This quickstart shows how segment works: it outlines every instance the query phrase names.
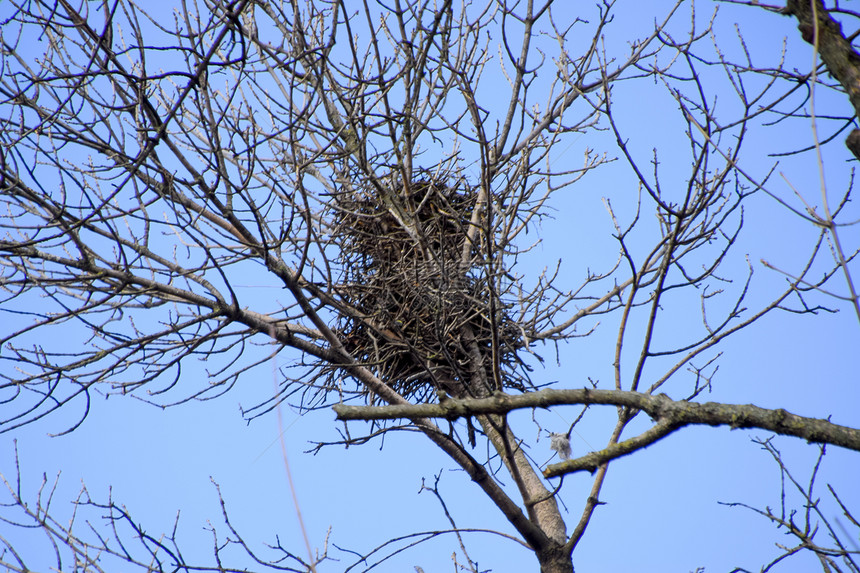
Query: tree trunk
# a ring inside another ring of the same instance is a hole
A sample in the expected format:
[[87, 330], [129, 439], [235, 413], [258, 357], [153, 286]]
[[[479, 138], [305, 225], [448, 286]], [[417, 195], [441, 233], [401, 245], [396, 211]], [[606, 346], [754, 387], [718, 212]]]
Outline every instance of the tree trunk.
[[555, 546], [543, 551], [536, 552], [540, 565], [540, 569], [541, 573], [575, 573], [570, 554], [560, 546]]

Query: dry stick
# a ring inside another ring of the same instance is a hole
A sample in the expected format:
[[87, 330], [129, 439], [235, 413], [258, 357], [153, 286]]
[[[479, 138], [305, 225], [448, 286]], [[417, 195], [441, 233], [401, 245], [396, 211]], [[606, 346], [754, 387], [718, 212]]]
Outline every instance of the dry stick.
[[[283, 425], [283, 421], [280, 403], [279, 401], [276, 408], [279, 436], [282, 458], [298, 520], [308, 555], [308, 561], [307, 565], [312, 573], [316, 573], [316, 571], [313, 554], [299, 504], [296, 488], [291, 473], [284, 436], [285, 431]], [[278, 391], [277, 382], [277, 353], [273, 353], [271, 359], [274, 391], [276, 396]], [[273, 340], [277, 340], [273, 325], [269, 334]]]
[[[850, 297], [836, 295], [809, 283], [775, 267], [767, 261], [762, 258], [761, 263], [766, 267], [784, 274], [797, 282], [806, 284], [820, 291], [840, 299], [851, 301], [860, 321], [860, 298], [856, 293], [843, 251], [836, 232], [836, 226], [830, 215], [827, 205], [826, 191], [822, 190], [827, 217], [823, 218], [810, 209], [806, 209], [810, 214], [805, 215], [784, 201], [757, 182], [739, 166], [736, 162], [720, 149], [689, 111], [685, 109], [683, 111], [688, 121], [697, 128], [703, 137], [713, 145], [715, 150], [721, 154], [733, 167], [755, 186], [797, 215], [813, 224], [823, 227], [829, 231], [834, 240], [838, 258], [837, 265], [843, 269], [847, 279]], [[819, 166], [822, 170], [821, 158], [819, 154]], [[817, 135], [815, 139], [817, 147], [819, 145]]]
[[[811, 4], [812, 8], [814, 33], [813, 38], [813, 60], [810, 93], [810, 118], [817, 158], [824, 216], [823, 224], [830, 232], [833, 238], [835, 250], [838, 257], [838, 263], [845, 275], [853, 306], [860, 321], [860, 304], [845, 257], [844, 253], [829, 206], [821, 148], [817, 130], [815, 106], [815, 100], [817, 76], [817, 62], [819, 54], [819, 23], [817, 11], [818, 7], [816, 1], [812, 0]], [[809, 213], [812, 215], [818, 217], [815, 213]]]

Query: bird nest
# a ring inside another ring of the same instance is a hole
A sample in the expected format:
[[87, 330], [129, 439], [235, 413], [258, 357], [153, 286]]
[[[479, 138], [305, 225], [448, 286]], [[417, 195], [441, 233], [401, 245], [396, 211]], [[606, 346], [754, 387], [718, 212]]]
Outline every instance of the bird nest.
[[481, 395], [486, 392], [474, 386], [480, 383], [489, 390], [495, 387], [493, 372], [493, 336], [496, 332], [502, 386], [523, 389], [523, 379], [506, 366], [516, 360], [515, 351], [522, 346], [520, 331], [506, 313], [500, 301], [490, 305], [491, 290], [478, 248], [467, 244], [470, 220], [477, 198], [476, 190], [467, 186], [453, 187], [430, 181], [413, 182], [407, 195], [402, 185], [394, 185], [397, 205], [381, 200], [379, 188], [337, 199], [338, 218], [332, 237], [340, 248], [342, 277], [338, 289], [344, 301], [359, 312], [354, 316], [345, 317], [337, 327], [349, 353], [402, 395], [422, 401], [430, 399], [439, 388], [454, 396]]

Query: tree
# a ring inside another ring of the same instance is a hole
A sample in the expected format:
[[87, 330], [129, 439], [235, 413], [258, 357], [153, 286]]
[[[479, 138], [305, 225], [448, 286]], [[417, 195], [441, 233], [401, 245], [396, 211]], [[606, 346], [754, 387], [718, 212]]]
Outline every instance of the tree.
[[[164, 407], [221, 397], [272, 362], [280, 365], [275, 392], [242, 412], [249, 421], [289, 404], [310, 416], [336, 410], [341, 438], [314, 438], [316, 450], [380, 441], [393, 432], [419, 432], [473, 481], [546, 571], [572, 571], [578, 546], [603, 503], [602, 490], [617, 461], [692, 425], [754, 428], [821, 444], [860, 451], [860, 429], [775, 408], [701, 401], [716, 386], [721, 347], [783, 311], [802, 315], [797, 324], [840, 307], [860, 314], [851, 274], [855, 253], [841, 238], [841, 223], [853, 221], [848, 188], [838, 201], [824, 194], [818, 208], [798, 208], [777, 189], [776, 167], [761, 170], [760, 160], [773, 150], [804, 156], [838, 144], [839, 134], [854, 125], [860, 99], [855, 35], [842, 31], [834, 18], [854, 23], [857, 13], [820, 3], [733, 7], [771, 22], [791, 16], [823, 62], [806, 72], [768, 50], [762, 66], [741, 32], [730, 49], [718, 19], [704, 20], [679, 2], [665, 9], [646, 33], [624, 44], [611, 35], [613, 18], [637, 7], [608, 1], [584, 13], [550, 3], [423, 4], [215, 2], [165, 12], [130, 1], [72, 4], [14, 3], [4, 24], [2, 93], [3, 311], [4, 431], [50, 422], [53, 413], [99, 393], [130, 394]], [[93, 568], [110, 554], [148, 570], [192, 568], [175, 538], [149, 535], [118, 503], [78, 499], [108, 513], [114, 537], [85, 539], [52, 516], [41, 498], [33, 510], [10, 477], [11, 509], [47, 534], [57, 551]], [[584, 265], [551, 265], [540, 272], [542, 228], [556, 218], [574, 219], [566, 192], [604, 181], [620, 185], [624, 204], [604, 201], [614, 252], [578, 254]], [[788, 209], [818, 236], [785, 272], [765, 263], [784, 283], [764, 300], [738, 246], [751, 225], [745, 207], [760, 195], [771, 195], [770, 210]], [[784, 514], [759, 510], [820, 559], [824, 570], [857, 569], [856, 552], [826, 513], [819, 518], [834, 536], [828, 548], [814, 540], [815, 527], [800, 527]], [[645, 117], [621, 106], [635, 90], [648, 99], [655, 87], [670, 137], [682, 137], [688, 155], [679, 161], [677, 138], [666, 153], [628, 135]], [[276, 558], [262, 560], [228, 520], [230, 542], [214, 545], [218, 568], [226, 548], [238, 542], [261, 569], [312, 570], [329, 557], [275, 544]], [[583, 406], [573, 423], [550, 436], [561, 460], [541, 469], [527, 436], [554, 430], [542, 412], [563, 405]], [[616, 414], [595, 452], [570, 454], [572, 431], [611, 406]], [[603, 343], [611, 380], [591, 378], [569, 359], [583, 336]], [[567, 520], [559, 502], [567, 475], [591, 471], [591, 486]], [[612, 154], [587, 148], [582, 163], [573, 166], [564, 152], [581, 137], [607, 135], [618, 143]], [[436, 480], [427, 490], [437, 496], [458, 537], [463, 569], [478, 571]], [[807, 138], [790, 150], [773, 145], [783, 124]], [[27, 571], [26, 555], [7, 541], [4, 566]], [[566, 379], [549, 384], [544, 355], [555, 353]], [[205, 360], [208, 380], [187, 376], [195, 360]], [[819, 511], [811, 487], [803, 490], [808, 512]], [[850, 525], [858, 525], [834, 489]], [[784, 466], [775, 445], [761, 443]], [[134, 538], [142, 554], [124, 548]], [[86, 414], [63, 431], [77, 431]]]

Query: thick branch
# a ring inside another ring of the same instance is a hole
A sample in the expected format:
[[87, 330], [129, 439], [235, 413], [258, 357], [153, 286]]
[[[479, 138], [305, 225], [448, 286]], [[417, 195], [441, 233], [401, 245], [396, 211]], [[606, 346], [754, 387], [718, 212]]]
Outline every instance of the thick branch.
[[799, 30], [804, 40], [817, 46], [821, 59], [833, 76], [845, 89], [855, 110], [855, 114], [860, 118], [860, 57], [842, 31], [841, 25], [832, 18], [821, 0], [788, 0], [785, 12], [797, 17]]
[[[798, 21], [798, 28], [804, 40], [815, 46], [822, 60], [830, 73], [844, 88], [854, 108], [856, 117], [860, 118], [860, 56], [843, 33], [841, 25], [831, 17], [821, 0], [788, 0], [784, 13], [794, 15]], [[846, 145], [859, 160], [860, 158], [860, 130], [854, 129], [846, 140]]]
[[600, 464], [632, 452], [652, 443], [685, 425], [728, 425], [734, 428], [758, 428], [784, 435], [799, 437], [811, 442], [826, 443], [860, 451], [860, 430], [834, 424], [826, 420], [798, 416], [781, 409], [766, 409], [751, 405], [738, 405], [709, 402], [701, 403], [673, 400], [664, 395], [655, 396], [642, 393], [611, 390], [572, 389], [568, 390], [545, 390], [517, 395], [509, 395], [499, 392], [488, 398], [453, 399], [446, 397], [437, 404], [385, 406], [381, 407], [334, 405], [339, 420], [370, 420], [423, 417], [428, 418], [437, 417], [453, 419], [481, 414], [503, 414], [516, 409], [531, 408], [546, 408], [557, 405], [594, 404], [622, 406], [644, 411], [656, 421], [657, 425], [641, 435], [586, 457], [550, 466], [545, 473], [548, 478], [583, 469], [593, 471]]

